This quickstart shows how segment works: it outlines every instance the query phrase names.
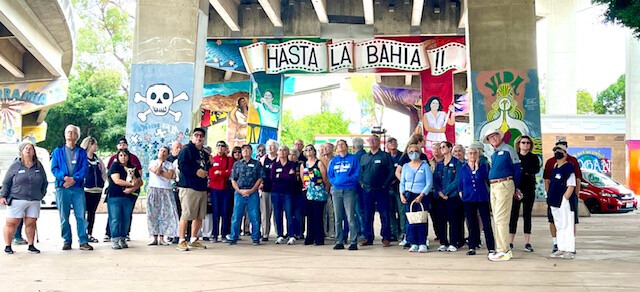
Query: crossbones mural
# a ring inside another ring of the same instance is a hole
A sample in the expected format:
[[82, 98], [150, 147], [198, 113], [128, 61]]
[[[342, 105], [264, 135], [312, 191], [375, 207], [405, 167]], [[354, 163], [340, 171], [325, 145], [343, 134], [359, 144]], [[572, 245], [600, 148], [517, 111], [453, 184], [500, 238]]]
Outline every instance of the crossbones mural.
[[167, 84], [157, 83], [148, 87], [145, 96], [142, 96], [138, 91], [134, 95], [134, 103], [145, 102], [149, 107], [149, 109], [143, 112], [139, 112], [137, 116], [142, 122], [146, 122], [149, 114], [152, 114], [156, 116], [165, 116], [167, 113], [173, 116], [175, 122], [179, 122], [182, 115], [182, 112], [173, 112], [170, 108], [173, 103], [180, 101], [186, 101], [190, 98], [184, 91], [175, 97], [172, 89]]

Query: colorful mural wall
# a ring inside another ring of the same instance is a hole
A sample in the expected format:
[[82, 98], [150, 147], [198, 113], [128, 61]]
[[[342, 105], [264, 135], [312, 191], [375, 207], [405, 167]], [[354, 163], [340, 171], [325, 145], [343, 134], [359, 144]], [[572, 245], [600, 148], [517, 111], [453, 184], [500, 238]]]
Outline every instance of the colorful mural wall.
[[626, 142], [627, 146], [627, 162], [628, 160], [627, 183], [628, 187], [637, 195], [640, 195], [640, 140], [630, 140]]
[[241, 146], [247, 142], [249, 107], [251, 85], [251, 81], [238, 81], [204, 85], [203, 96], [201, 125], [207, 128], [207, 144], [212, 145], [223, 136], [228, 145], [237, 146]]
[[[149, 161], [156, 158], [159, 147], [163, 145], [168, 146], [176, 140], [187, 144], [191, 130], [191, 124], [194, 77], [194, 64], [187, 63], [185, 64], [133, 64], [131, 68], [131, 87], [128, 108], [126, 134], [131, 152], [139, 157], [142, 165], [148, 165]], [[143, 167], [143, 178], [148, 178], [148, 171]]]
[[[42, 82], [30, 82], [0, 85], [0, 143], [17, 143], [28, 135], [22, 127], [22, 115], [46, 108], [62, 102], [66, 99], [68, 88], [68, 80], [61, 80]], [[46, 136], [33, 134], [35, 135], [27, 137], [36, 142], [43, 141]], [[38, 126], [44, 128], [46, 134], [46, 124]]]
[[432, 144], [436, 142], [448, 141], [455, 144], [455, 119], [456, 111], [453, 101], [453, 71], [451, 70], [436, 76], [429, 71], [423, 71], [420, 73], [421, 79], [422, 105], [421, 124], [426, 141], [425, 146], [428, 153], [432, 152]]
[[278, 130], [280, 125], [283, 85], [283, 76], [279, 74], [275, 75], [266, 74], [262, 72], [251, 74], [251, 90], [249, 106], [247, 142], [250, 144], [258, 144], [265, 143], [270, 139], [278, 140]]
[[420, 120], [422, 109], [422, 96], [420, 90], [400, 88], [392, 88], [381, 86], [377, 84], [373, 84], [373, 90], [374, 102], [387, 108], [390, 108], [401, 113], [407, 114], [410, 118], [409, 132], [413, 131], [417, 127]]
[[611, 176], [612, 170], [612, 149], [610, 148], [577, 147], [571, 147], [567, 150], [569, 154], [577, 158], [581, 168], [590, 170], [601, 173], [606, 175]]

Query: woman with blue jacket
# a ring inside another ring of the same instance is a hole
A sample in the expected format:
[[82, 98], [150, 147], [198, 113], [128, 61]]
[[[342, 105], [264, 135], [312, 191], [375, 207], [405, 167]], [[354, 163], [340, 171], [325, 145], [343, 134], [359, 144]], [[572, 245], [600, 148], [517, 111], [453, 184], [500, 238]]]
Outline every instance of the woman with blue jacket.
[[[460, 241], [461, 237], [460, 231], [460, 227], [463, 222], [463, 211], [462, 202], [458, 193], [458, 177], [457, 172], [460, 166], [460, 162], [456, 158], [452, 156], [452, 151], [453, 145], [449, 142], [445, 141], [440, 144], [440, 149], [444, 159], [437, 163], [434, 175], [434, 194], [442, 200], [435, 200], [441, 204], [438, 209], [443, 211], [442, 215], [446, 214], [446, 218], [442, 218], [439, 225], [440, 233], [440, 246], [437, 251], [445, 251], [454, 252], [465, 243]], [[449, 232], [447, 237], [447, 223]]]
[[[400, 198], [405, 207], [405, 212], [410, 212], [412, 203], [418, 204], [422, 203], [423, 208], [427, 208], [429, 202], [423, 202], [423, 197], [431, 191], [433, 178], [429, 163], [420, 159], [421, 152], [420, 147], [416, 144], [412, 144], [407, 148], [408, 156], [412, 161], [403, 165], [400, 180]], [[416, 252], [423, 253], [427, 252], [426, 237], [427, 234], [428, 222], [416, 224], [408, 224], [407, 231], [407, 240], [411, 245], [409, 252]]]
[[479, 159], [480, 153], [479, 149], [470, 147], [466, 153], [467, 161], [460, 169], [459, 174], [459, 182], [458, 187], [460, 191], [459, 193], [462, 200], [469, 231], [469, 250], [466, 255], [476, 255], [476, 250], [479, 246], [480, 230], [479, 223], [477, 214], [479, 213], [484, 231], [486, 244], [490, 252], [494, 252], [495, 248], [492, 226], [491, 225], [488, 182], [489, 165]]

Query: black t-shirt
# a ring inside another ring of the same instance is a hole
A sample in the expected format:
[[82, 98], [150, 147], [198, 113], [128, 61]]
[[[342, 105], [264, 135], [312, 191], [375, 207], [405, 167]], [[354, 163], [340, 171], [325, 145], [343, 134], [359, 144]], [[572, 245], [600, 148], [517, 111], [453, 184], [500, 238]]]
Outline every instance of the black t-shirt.
[[[112, 179], [110, 175], [117, 173], [120, 175], [120, 179], [126, 180], [127, 176], [127, 171], [120, 162], [116, 161], [112, 165], [109, 170], [108, 175], [109, 186], [107, 189], [107, 195], [110, 197], [136, 197], [132, 194], [128, 194], [124, 193], [126, 187], [117, 185]], [[131, 166], [134, 173], [134, 177], [138, 178], [140, 177], [140, 173], [135, 167]]]

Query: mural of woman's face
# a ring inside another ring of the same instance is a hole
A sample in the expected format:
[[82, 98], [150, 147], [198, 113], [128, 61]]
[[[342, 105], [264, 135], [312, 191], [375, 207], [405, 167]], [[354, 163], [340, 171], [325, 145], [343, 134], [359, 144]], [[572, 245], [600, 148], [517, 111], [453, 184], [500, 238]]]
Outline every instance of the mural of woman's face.
[[262, 98], [263, 102], [270, 103], [272, 103], [274, 98], [272, 92], [268, 91], [266, 91], [263, 96]]
[[247, 106], [247, 102], [245, 98], [240, 98], [238, 102], [240, 103], [238, 104], [242, 107], [246, 107]]
[[431, 101], [430, 106], [431, 111], [438, 111], [439, 107], [440, 107], [440, 103], [439, 100], [435, 99]]

